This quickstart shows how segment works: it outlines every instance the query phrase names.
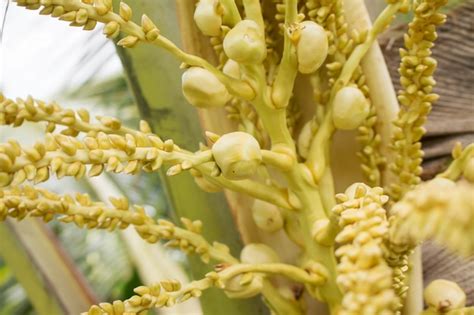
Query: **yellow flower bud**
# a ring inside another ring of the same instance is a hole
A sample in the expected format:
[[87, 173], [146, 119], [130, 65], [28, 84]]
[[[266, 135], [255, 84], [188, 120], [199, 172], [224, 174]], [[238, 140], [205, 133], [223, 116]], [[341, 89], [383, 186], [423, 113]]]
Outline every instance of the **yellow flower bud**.
[[253, 176], [262, 160], [262, 157], [259, 144], [255, 138], [249, 134], [244, 132], [233, 132], [224, 135], [218, 139], [212, 148], [212, 153], [214, 158], [224, 177], [234, 180], [244, 179]]
[[215, 0], [201, 0], [197, 5], [194, 14], [194, 19], [198, 27], [204, 35], [211, 36], [218, 36], [221, 32], [222, 18], [222, 14], [220, 14], [218, 8], [219, 2]]
[[245, 246], [242, 250], [240, 256], [242, 263], [256, 264], [277, 263], [281, 261], [277, 253], [270, 247], [264, 244], [260, 243], [252, 243]]
[[277, 206], [267, 202], [259, 200], [255, 200], [251, 210], [254, 221], [257, 227], [267, 232], [275, 232], [279, 230], [283, 227], [283, 218], [280, 211]]
[[131, 19], [132, 15], [132, 11], [130, 7], [125, 3], [124, 2], [120, 2], [120, 6], [119, 11], [120, 16], [126, 21], [128, 21]]
[[106, 24], [103, 30], [103, 32], [106, 36], [110, 38], [114, 38], [118, 36], [120, 32], [120, 27], [118, 23], [114, 21], [110, 21], [110, 22]]
[[357, 88], [348, 86], [343, 88], [336, 93], [333, 104], [333, 122], [337, 129], [351, 130], [356, 128], [362, 124], [369, 114], [370, 108], [368, 103], [363, 93]]
[[145, 14], [143, 14], [142, 17], [141, 22], [142, 28], [145, 33], [147, 33], [154, 29], [157, 29], [156, 25], [155, 25], [149, 17]]
[[262, 32], [257, 23], [251, 20], [242, 20], [234, 26], [234, 28], [224, 37], [223, 48], [227, 56], [231, 59], [243, 64], [256, 64], [261, 63], [265, 59], [267, 50]]
[[328, 53], [328, 39], [324, 28], [312, 21], [305, 21], [299, 24], [301, 28], [300, 35], [296, 48], [298, 63], [298, 70], [302, 73], [311, 73], [317, 70], [322, 64], [326, 58]]
[[463, 175], [466, 180], [472, 183], [474, 183], [474, 157], [470, 157], [466, 164], [464, 168]]
[[131, 48], [135, 46], [139, 40], [138, 37], [130, 35], [121, 39], [121, 40], [117, 42], [117, 45], [127, 48]]
[[429, 307], [434, 309], [439, 312], [445, 313], [446, 312], [464, 307], [466, 303], [466, 295], [462, 289], [454, 282], [442, 279], [439, 279], [432, 282], [425, 288], [424, 293], [424, 298]]
[[182, 88], [184, 96], [189, 103], [197, 107], [204, 108], [220, 107], [226, 104], [230, 100], [230, 95], [224, 85], [209, 71], [205, 69], [197, 67], [191, 67], [182, 74]]

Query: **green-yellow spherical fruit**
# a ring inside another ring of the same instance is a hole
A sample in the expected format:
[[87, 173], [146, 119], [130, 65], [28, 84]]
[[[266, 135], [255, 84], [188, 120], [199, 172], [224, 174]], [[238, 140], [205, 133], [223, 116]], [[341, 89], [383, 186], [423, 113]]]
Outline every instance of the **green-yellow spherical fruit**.
[[190, 104], [200, 108], [210, 108], [224, 106], [230, 99], [230, 95], [228, 92], [226, 87], [209, 71], [205, 69], [197, 67], [191, 67], [182, 74], [182, 85], [183, 95]]
[[194, 14], [194, 19], [198, 27], [203, 34], [209, 36], [216, 36], [220, 35], [221, 31], [222, 21], [222, 15], [218, 13], [217, 8], [219, 2], [215, 0], [201, 0], [197, 5]]
[[233, 180], [239, 180], [248, 178], [254, 175], [262, 160], [262, 157], [259, 144], [255, 138], [249, 134], [244, 132], [233, 132], [221, 136], [212, 147], [212, 151], [213, 157], [225, 178]]
[[356, 128], [361, 125], [368, 116], [370, 111], [370, 106], [363, 93], [358, 88], [349, 86], [341, 89], [337, 92], [333, 102], [333, 122], [336, 128], [346, 130], [351, 130]]
[[257, 64], [263, 62], [266, 56], [266, 46], [262, 31], [259, 27], [257, 23], [251, 20], [242, 20], [235, 25], [228, 33], [225, 37], [223, 43], [223, 47], [224, 51], [229, 58], [243, 64]]
[[281, 261], [277, 253], [270, 247], [264, 244], [258, 243], [252, 243], [247, 245], [242, 249], [240, 257], [243, 263], [256, 264], [277, 263]]
[[447, 280], [439, 279], [432, 282], [428, 285], [424, 291], [424, 297], [425, 301], [429, 307], [439, 312], [445, 313], [446, 312], [464, 307], [466, 303], [466, 295], [462, 289], [455, 283]]
[[312, 21], [305, 21], [300, 24], [300, 36], [296, 48], [298, 64], [298, 70], [302, 73], [306, 74], [314, 72], [322, 65], [328, 54], [328, 39], [324, 28]]
[[260, 200], [255, 200], [255, 201], [251, 208], [254, 221], [258, 228], [264, 231], [269, 232], [275, 232], [279, 230], [283, 227], [283, 218], [280, 211], [278, 207], [270, 203]]

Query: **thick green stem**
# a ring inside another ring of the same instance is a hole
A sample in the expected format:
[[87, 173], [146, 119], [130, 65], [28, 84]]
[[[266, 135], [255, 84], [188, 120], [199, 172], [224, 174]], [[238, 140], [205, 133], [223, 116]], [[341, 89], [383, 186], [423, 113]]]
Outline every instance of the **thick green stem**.
[[316, 243], [311, 234], [312, 225], [316, 220], [327, 218], [319, 190], [305, 165], [297, 163], [294, 142], [287, 127], [286, 116], [286, 111], [283, 109], [278, 109], [274, 108], [266, 92], [269, 88], [266, 84], [263, 69], [249, 66], [245, 68], [247, 76], [252, 79], [250, 83], [256, 91], [260, 91], [252, 102], [261, 118], [264, 126], [270, 137], [272, 144], [272, 150], [285, 153], [293, 159], [294, 166], [288, 171], [283, 172], [287, 180], [289, 191], [295, 198], [289, 197], [289, 201], [295, 209], [295, 216], [288, 217], [297, 222], [293, 222], [289, 225], [300, 229], [299, 233], [289, 233], [289, 236], [296, 235], [301, 235], [303, 240], [293, 240], [298, 244], [303, 244], [305, 251], [305, 255], [303, 263], [309, 260], [321, 263], [328, 269], [330, 276], [327, 282], [321, 287], [320, 296], [324, 301], [328, 302], [331, 308], [335, 308], [342, 298], [342, 295], [335, 281], [336, 275], [336, 262], [332, 246], [327, 246]]
[[[271, 104], [277, 108], [284, 108], [287, 106], [292, 94], [294, 82], [297, 74], [297, 63], [296, 48], [291, 38], [288, 29], [285, 29], [284, 36], [284, 43], [283, 54], [271, 92]], [[286, 0], [285, 21], [285, 28], [288, 28], [297, 21], [297, 0]]]
[[224, 9], [224, 13], [223, 22], [227, 24], [232, 27], [240, 21], [241, 21], [241, 17], [238, 9], [236, 4], [234, 0], [220, 0], [220, 3]]

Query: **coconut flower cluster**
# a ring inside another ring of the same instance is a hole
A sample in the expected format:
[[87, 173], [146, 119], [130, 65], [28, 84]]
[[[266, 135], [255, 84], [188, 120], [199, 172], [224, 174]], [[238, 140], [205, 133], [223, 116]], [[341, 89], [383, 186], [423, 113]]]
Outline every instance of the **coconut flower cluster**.
[[[200, 110], [226, 109], [229, 118], [238, 122], [238, 130], [224, 134], [206, 132], [207, 142], [194, 152], [181, 148], [170, 139], [162, 140], [144, 120], [137, 130], [123, 125], [120, 120], [112, 117], [92, 117], [86, 109], [75, 111], [30, 97], [12, 100], [0, 95], [0, 124], [19, 127], [26, 121], [45, 124], [46, 136], [31, 147], [24, 147], [12, 139], [0, 145], [0, 201], [0, 219], [38, 217], [45, 221], [58, 220], [85, 228], [113, 229], [133, 227], [144, 240], [153, 243], [166, 239], [168, 245], [199, 256], [203, 262], [214, 264], [203, 278], [184, 284], [167, 279], [150, 286], [137, 287], [129, 299], [92, 306], [85, 314], [137, 314], [154, 308], [169, 307], [201, 295], [203, 291], [213, 287], [221, 289], [229, 298], [240, 299], [261, 295], [273, 314], [305, 314], [308, 300], [315, 299], [327, 304], [331, 315], [398, 314], [408, 293], [409, 258], [416, 245], [426, 238], [434, 238], [467, 256], [474, 253], [472, 236], [465, 240], [474, 217], [468, 198], [472, 191], [472, 183], [456, 183], [474, 178], [472, 145], [463, 150], [458, 147], [453, 151], [454, 161], [438, 179], [420, 185], [422, 153], [419, 141], [424, 132], [422, 125], [436, 97], [432, 92], [436, 62], [430, 55], [437, 29], [446, 19], [438, 11], [446, 1], [424, 0], [411, 4], [406, 1], [391, 1], [375, 20], [372, 27], [362, 31], [350, 30], [341, 1], [312, 1], [201, 0], [196, 2], [192, 18], [199, 31], [207, 37], [217, 56], [216, 64], [182, 50], [167, 38], [146, 14], [138, 23], [133, 20], [132, 7], [123, 2], [114, 10], [111, 0], [17, 0], [17, 4], [90, 31], [102, 22], [104, 34], [126, 49], [147, 43], [165, 50], [182, 62], [181, 90], [187, 102]], [[130, 206], [126, 198], [111, 199], [111, 205], [92, 201], [87, 195], [61, 196], [40, 188], [28, 186], [25, 182], [40, 183], [51, 178], [94, 176], [109, 172], [133, 175], [139, 172], [156, 172], [165, 167], [169, 177], [188, 170], [200, 188], [211, 193], [228, 190], [251, 197], [249, 212], [259, 234], [270, 240], [278, 234], [293, 245], [298, 256], [288, 260], [277, 244], [258, 242], [245, 245], [238, 258], [231, 255], [228, 247], [218, 242], [210, 243], [201, 236], [202, 222], [182, 218], [182, 227], [165, 220], [153, 220], [140, 205]], [[399, 94], [401, 109], [392, 135], [384, 140], [377, 126], [391, 123], [379, 114], [371, 99], [371, 94], [361, 62], [379, 34], [388, 28], [396, 13], [415, 12], [405, 39], [400, 70], [403, 89]], [[336, 194], [335, 181], [331, 167], [331, 149], [333, 137], [338, 130], [356, 130], [363, 149], [358, 153], [367, 184], [353, 184], [342, 194]], [[452, 282], [436, 282], [426, 290], [427, 314], [470, 311], [463, 302], [462, 292]], [[301, 92], [294, 88], [297, 79], [307, 83], [306, 94], [312, 96], [310, 105], [301, 104]], [[396, 156], [393, 161], [382, 155], [381, 146], [383, 141]], [[387, 161], [393, 179], [382, 177]], [[309, 117], [300, 118], [303, 112], [310, 112]], [[385, 186], [391, 200], [379, 186]]]
[[335, 253], [340, 261], [338, 267], [339, 275], [337, 280], [345, 293], [340, 314], [376, 314], [393, 313], [399, 303], [392, 287], [392, 270], [385, 260], [382, 245], [388, 234], [388, 223], [385, 209], [381, 207], [388, 201], [388, 196], [383, 194], [383, 189], [379, 187], [371, 188], [363, 184], [356, 183], [349, 187], [344, 194], [337, 194], [339, 203], [333, 210], [339, 217], [339, 224], [343, 230], [336, 236], [336, 242], [340, 245]]

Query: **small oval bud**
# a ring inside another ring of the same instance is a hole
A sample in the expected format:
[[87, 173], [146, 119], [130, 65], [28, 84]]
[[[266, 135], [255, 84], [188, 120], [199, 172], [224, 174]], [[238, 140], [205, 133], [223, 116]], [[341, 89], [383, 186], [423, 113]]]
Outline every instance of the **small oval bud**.
[[240, 256], [242, 263], [256, 264], [277, 263], [281, 261], [277, 253], [270, 247], [264, 244], [260, 243], [252, 243], [245, 246], [242, 250]]
[[439, 312], [445, 313], [446, 312], [464, 307], [466, 303], [466, 295], [462, 289], [454, 282], [442, 279], [432, 281], [425, 289], [424, 292], [424, 298], [429, 307]]
[[265, 59], [267, 50], [262, 32], [257, 23], [251, 20], [242, 20], [233, 27], [227, 34], [224, 39], [223, 48], [227, 56], [239, 63], [246, 64], [256, 64], [261, 63]]
[[182, 88], [184, 96], [189, 103], [200, 108], [208, 108], [224, 106], [230, 100], [230, 95], [225, 87], [210, 71], [197, 67], [191, 67], [182, 74]]
[[298, 61], [298, 70], [302, 73], [311, 73], [317, 70], [322, 64], [326, 58], [328, 53], [328, 39], [324, 28], [312, 21], [305, 21], [299, 24], [301, 28], [300, 33], [300, 37], [296, 46], [297, 57]]
[[368, 103], [363, 93], [357, 88], [347, 86], [338, 91], [334, 99], [333, 106], [333, 121], [336, 128], [346, 130], [351, 130], [356, 128], [362, 124], [369, 114], [370, 108]]
[[132, 16], [132, 9], [125, 3], [121, 1], [120, 3], [119, 12], [120, 15], [126, 22], [130, 20]]
[[264, 231], [269, 232], [275, 232], [279, 230], [283, 227], [283, 218], [280, 211], [277, 206], [267, 202], [260, 200], [255, 200], [251, 210], [254, 221], [258, 228]]
[[259, 144], [255, 138], [249, 134], [244, 132], [233, 132], [224, 135], [218, 139], [212, 147], [212, 153], [214, 158], [224, 177], [233, 180], [238, 180], [248, 178], [254, 175], [262, 160], [262, 157]]
[[215, 0], [201, 0], [197, 5], [194, 14], [194, 20], [200, 30], [204, 35], [211, 36], [216, 36], [220, 35], [221, 31], [222, 19], [222, 15], [218, 12], [218, 8], [219, 2]]

